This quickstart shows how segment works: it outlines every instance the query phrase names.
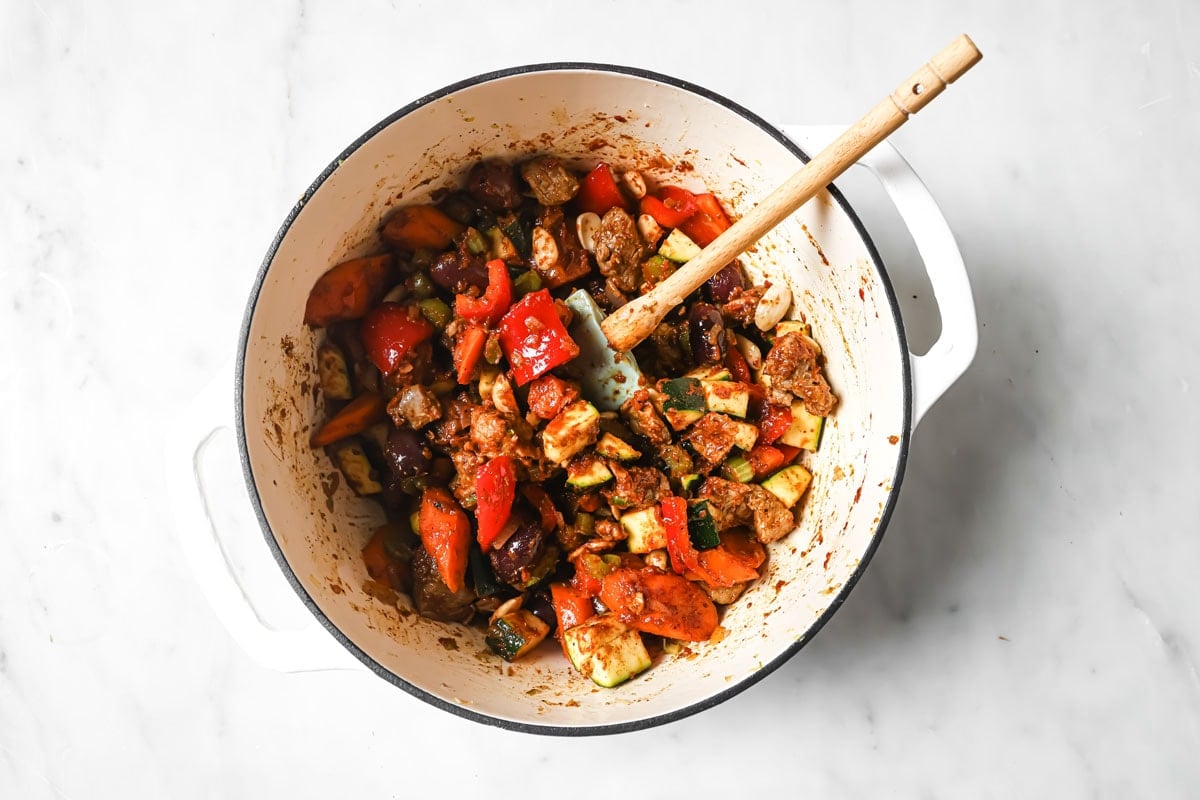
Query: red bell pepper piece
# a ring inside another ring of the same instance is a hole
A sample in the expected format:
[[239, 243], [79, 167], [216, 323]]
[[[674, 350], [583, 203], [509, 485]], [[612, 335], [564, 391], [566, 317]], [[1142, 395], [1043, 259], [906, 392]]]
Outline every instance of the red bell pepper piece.
[[481, 548], [484, 552], [488, 551], [510, 518], [516, 493], [516, 474], [512, 459], [506, 455], [501, 455], [485, 462], [476, 472], [476, 501], [477, 539]]
[[582, 179], [576, 201], [581, 211], [595, 213], [602, 216], [613, 207], [625, 207], [625, 199], [617, 184], [610, 167], [605, 163], [601, 162]]
[[478, 325], [470, 324], [461, 330], [455, 342], [452, 356], [457, 376], [458, 383], [464, 385], [469, 384], [481, 357], [486, 343], [487, 331]]
[[691, 542], [687, 521], [687, 503], [684, 498], [673, 496], [661, 501], [660, 510], [666, 529], [667, 549], [672, 568], [676, 573], [683, 574], [698, 569], [698, 553]]
[[689, 191], [681, 187], [669, 185], [659, 188], [657, 195], [647, 195], [640, 201], [640, 211], [653, 217], [660, 225], [670, 228], [676, 228], [696, 214], [699, 208], [695, 201], [695, 196]]
[[421, 314], [416, 306], [408, 306], [396, 303], [382, 303], [372, 310], [362, 322], [361, 336], [367, 357], [384, 375], [390, 374], [397, 367], [404, 356], [410, 349], [432, 337], [436, 329]]
[[495, 259], [487, 263], [488, 275], [488, 286], [483, 296], [478, 299], [462, 293], [456, 296], [455, 309], [459, 317], [490, 326], [495, 325], [512, 304], [513, 288], [506, 264], [502, 259]]
[[570, 561], [576, 570], [571, 580], [571, 585], [580, 592], [593, 598], [599, 594], [604, 576], [611, 572], [612, 568], [599, 554], [585, 552], [577, 555]]
[[720, 544], [716, 547], [699, 553], [699, 567], [697, 576], [688, 575], [689, 578], [699, 577], [710, 585], [716, 587], [729, 587], [739, 583], [754, 580], [759, 577], [758, 569], [767, 557], [761, 544], [750, 538], [748, 534], [732, 530], [720, 533]]
[[784, 465], [791, 463], [801, 452], [801, 448], [787, 445], [782, 443], [776, 442], [773, 446], [780, 451], [784, 457]]
[[757, 444], [745, 457], [754, 470], [754, 474], [756, 481], [772, 473], [784, 465], [785, 458], [782, 452], [777, 448], [767, 444]]
[[752, 372], [747, 361], [734, 342], [730, 342], [726, 349], [725, 367], [729, 369], [734, 380], [746, 384], [751, 384], [753, 380]]
[[759, 424], [759, 444], [774, 444], [788, 429], [792, 423], [791, 409], [786, 406], [771, 404], [767, 404], [763, 411], [761, 420]]
[[686, 235], [703, 248], [716, 239], [722, 232], [730, 227], [731, 223], [721, 207], [719, 202], [715, 196], [709, 193], [695, 195], [694, 199], [698, 208], [697, 212], [679, 226]]
[[463, 587], [468, 562], [471, 534], [471, 526], [468, 516], [447, 489], [440, 487], [429, 487], [424, 490], [419, 511], [419, 535], [423, 546], [435, 562], [440, 577], [451, 592], [459, 592]]
[[636, 630], [675, 639], [690, 641], [704, 641], [711, 637], [718, 625], [718, 615], [712, 600], [694, 582], [673, 573], [664, 573], [654, 569], [621, 568], [613, 571], [604, 578], [599, 599], [623, 622]]
[[539, 486], [532, 484], [523, 484], [519, 489], [525, 498], [539, 513], [543, 532], [551, 533], [563, 524], [561, 515], [547, 492]]
[[[595, 612], [592, 600], [592, 596], [569, 584], [556, 582], [550, 584], [551, 600], [557, 620], [557, 628], [556, 635], [562, 642], [562, 633], [594, 616]], [[565, 643], [563, 645], [564, 653], [566, 653]]]
[[549, 291], [544, 289], [526, 295], [514, 305], [502, 319], [499, 328], [500, 343], [511, 367], [513, 376], [518, 386], [523, 386], [553, 368], [569, 361], [579, 354], [579, 348], [569, 335], [558, 315]]
[[567, 405], [579, 398], [580, 393], [577, 387], [551, 374], [545, 374], [531, 382], [527, 401], [530, 409], [539, 417], [545, 420], [551, 420]]

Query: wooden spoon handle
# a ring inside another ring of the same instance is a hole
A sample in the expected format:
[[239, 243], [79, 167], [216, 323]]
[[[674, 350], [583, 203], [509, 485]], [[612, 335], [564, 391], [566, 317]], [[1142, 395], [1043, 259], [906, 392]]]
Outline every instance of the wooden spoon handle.
[[956, 39], [847, 130], [682, 267], [645, 294], [613, 312], [601, 325], [613, 349], [626, 353], [651, 334], [666, 315], [713, 275], [845, 171], [850, 166], [894, 131], [983, 57], [965, 33]]

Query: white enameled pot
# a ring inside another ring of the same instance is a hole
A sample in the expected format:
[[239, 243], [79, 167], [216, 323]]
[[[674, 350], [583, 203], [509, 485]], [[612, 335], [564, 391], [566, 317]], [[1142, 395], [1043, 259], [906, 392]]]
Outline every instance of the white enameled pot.
[[[400, 204], [420, 202], [481, 158], [552, 151], [588, 165], [600, 160], [643, 171], [651, 179], [713, 190], [736, 215], [800, 167], [804, 147], [814, 152], [838, 132], [826, 127], [779, 130], [741, 107], [694, 85], [639, 70], [585, 63], [520, 67], [467, 80], [411, 103], [366, 133], [323, 171], [286, 219], [267, 256], [248, 304], [236, 365], [187, 411], [172, 433], [168, 463], [173, 500], [182, 510], [181, 543], [211, 603], [240, 645], [262, 662], [288, 671], [364, 665], [393, 684], [435, 705], [481, 722], [542, 733], [583, 734], [629, 730], [680, 718], [728, 698], [768, 674], [796, 652], [837, 609], [866, 567], [895, 505], [913, 428], [930, 404], [967, 368], [977, 346], [974, 309], [965, 270], [949, 229], [928, 192], [891, 146], [883, 144], [862, 161], [881, 179], [911, 230], [930, 276], [942, 319], [942, 336], [926, 356], [910, 355], [895, 297], [874, 248], [853, 212], [836, 192], [822, 193], [760, 242], [744, 259], [752, 274], [786, 282], [826, 352], [828, 378], [841, 400], [809, 465], [815, 476], [794, 533], [772, 547], [764, 576], [723, 614], [724, 640], [693, 647], [694, 657], [664, 655], [649, 671], [617, 689], [600, 689], [574, 671], [556, 647], [542, 647], [534, 656], [508, 666], [487, 652], [478, 630], [434, 622], [367, 596], [360, 549], [382, 516], [377, 506], [332, 483], [333, 465], [306, 442], [322, 414], [312, 366], [318, 336], [301, 322], [306, 296], [317, 277], [335, 263], [379, 250], [379, 220]], [[285, 577], [325, 630], [276, 631], [261, 625], [215, 540], [194, 482], [199, 443], [229, 414], [229, 382], [250, 500]]]

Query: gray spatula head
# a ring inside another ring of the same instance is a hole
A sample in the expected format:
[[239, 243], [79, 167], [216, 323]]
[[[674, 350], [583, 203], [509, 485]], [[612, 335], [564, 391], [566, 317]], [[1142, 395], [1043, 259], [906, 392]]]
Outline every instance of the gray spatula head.
[[581, 351], [573, 365], [580, 378], [581, 390], [584, 396], [602, 411], [616, 410], [640, 387], [642, 374], [632, 354], [618, 352], [612, 349], [601, 327], [604, 314], [589, 294], [582, 290], [576, 290], [564, 301], [575, 313], [569, 332]]

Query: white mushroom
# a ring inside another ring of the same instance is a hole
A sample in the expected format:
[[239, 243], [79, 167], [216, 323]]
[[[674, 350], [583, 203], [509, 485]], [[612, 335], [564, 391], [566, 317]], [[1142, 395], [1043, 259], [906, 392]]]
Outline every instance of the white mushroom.
[[594, 237], [601, 225], [601, 219], [598, 214], [591, 212], [586, 212], [576, 217], [576, 232], [581, 245], [589, 252], [594, 252]]
[[519, 411], [516, 398], [510, 381], [504, 373], [500, 372], [496, 377], [491, 389], [490, 396], [495, 408], [501, 413], [507, 415], [517, 415]]
[[656, 245], [664, 235], [664, 231], [655, 219], [648, 214], [641, 214], [637, 219], [636, 225], [640, 235], [645, 242], [652, 246]]
[[540, 226], [535, 226], [532, 231], [532, 243], [531, 248], [537, 271], [542, 272], [550, 270], [559, 262], [559, 252], [557, 244], [552, 234]]
[[762, 366], [762, 357], [761, 352], [757, 345], [745, 337], [740, 334], [735, 334], [737, 347], [739, 351], [746, 360], [748, 365], [752, 371], [757, 372]]
[[629, 194], [635, 199], [640, 199], [646, 195], [647, 189], [643, 176], [639, 172], [631, 170], [621, 174], [621, 182]]
[[489, 625], [493, 623], [498, 619], [518, 610], [522, 607], [524, 596], [519, 595], [502, 603], [492, 614], [489, 621]]
[[780, 281], [769, 284], [767, 289], [758, 304], [755, 313], [755, 325], [762, 331], [769, 331], [785, 317], [792, 303], [792, 294], [784, 282]]

